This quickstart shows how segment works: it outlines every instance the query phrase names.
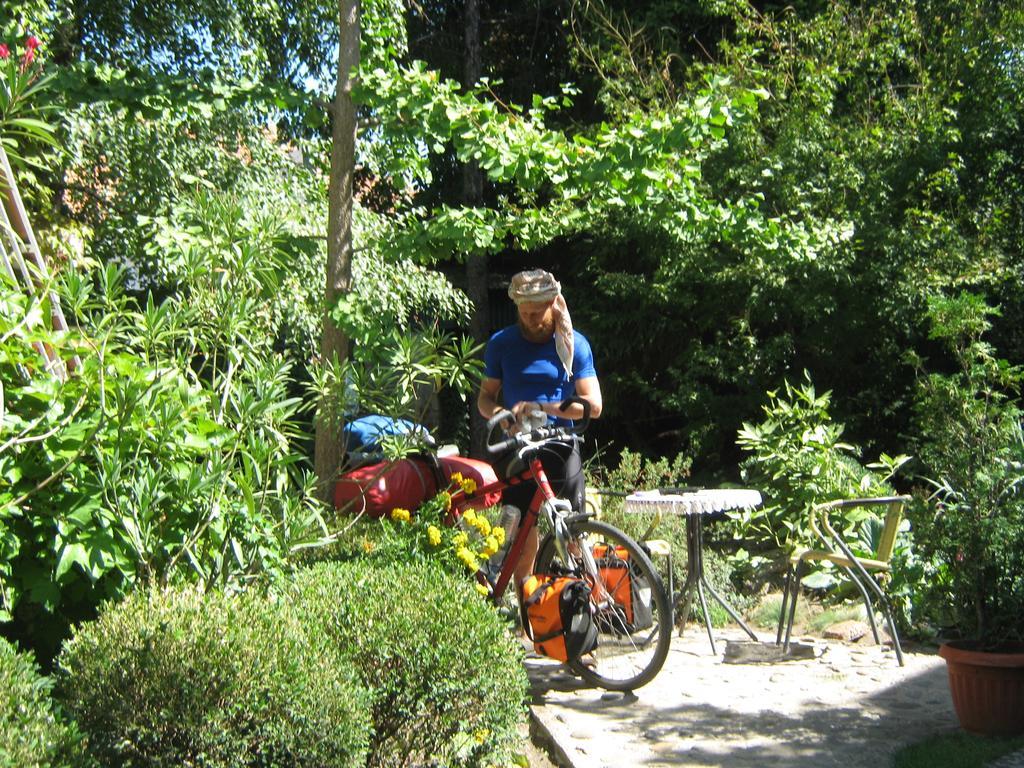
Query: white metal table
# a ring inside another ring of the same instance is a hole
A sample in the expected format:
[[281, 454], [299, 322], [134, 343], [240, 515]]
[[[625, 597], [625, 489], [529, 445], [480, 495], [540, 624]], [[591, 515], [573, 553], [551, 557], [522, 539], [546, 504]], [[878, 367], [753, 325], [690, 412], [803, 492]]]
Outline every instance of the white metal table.
[[[673, 613], [679, 618], [681, 630], [689, 614], [694, 592], [698, 595], [712, 651], [716, 652], [710, 617], [705, 596], [705, 589], [745, 631], [756, 642], [758, 637], [725, 599], [716, 592], [706, 579], [703, 560], [703, 519], [724, 515], [731, 510], [754, 508], [762, 503], [760, 491], [745, 489], [699, 489], [676, 493], [657, 490], [636, 492], [625, 497], [624, 511], [630, 513], [655, 513], [656, 517], [644, 539], [648, 538], [663, 514], [686, 515], [688, 561], [686, 583], [678, 595], [672, 595]], [[672, 588], [670, 566], [670, 593]]]

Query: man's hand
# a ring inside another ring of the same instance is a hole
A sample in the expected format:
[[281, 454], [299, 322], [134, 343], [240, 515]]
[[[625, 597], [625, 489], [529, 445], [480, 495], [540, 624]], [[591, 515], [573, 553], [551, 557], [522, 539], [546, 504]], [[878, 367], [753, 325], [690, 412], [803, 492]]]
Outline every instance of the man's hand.
[[515, 418], [515, 423], [514, 427], [516, 432], [525, 432], [543, 425], [547, 423], [547, 418], [544, 410], [540, 403], [535, 401], [521, 401], [511, 408]]
[[536, 411], [544, 412], [539, 402], [533, 401], [521, 401], [513, 406], [511, 410], [517, 421], [521, 423], [527, 416], [531, 416]]

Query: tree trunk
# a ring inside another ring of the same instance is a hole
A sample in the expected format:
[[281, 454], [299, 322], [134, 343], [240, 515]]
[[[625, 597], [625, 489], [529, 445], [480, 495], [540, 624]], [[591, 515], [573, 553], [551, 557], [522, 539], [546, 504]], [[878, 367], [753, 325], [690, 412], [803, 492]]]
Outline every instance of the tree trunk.
[[[334, 115], [328, 201], [328, 229], [325, 310], [321, 351], [322, 364], [341, 363], [347, 358], [349, 341], [345, 333], [333, 321], [330, 314], [339, 297], [347, 294], [351, 287], [352, 235], [356, 125], [356, 114], [352, 98], [355, 70], [359, 63], [359, 43], [360, 37], [359, 0], [338, 0], [340, 27], [337, 88], [334, 103]], [[315, 455], [315, 470], [318, 480], [318, 497], [328, 502], [342, 459], [341, 434], [344, 420], [340, 392], [319, 404], [316, 420]]]
[[[486, 254], [472, 254], [467, 258], [466, 269], [467, 293], [473, 304], [473, 314], [471, 318], [471, 334], [478, 343], [486, 343], [490, 332], [489, 315], [488, 286], [489, 269]], [[480, 24], [479, 0], [466, 0], [464, 33], [465, 47], [464, 85], [468, 88], [476, 84], [482, 75], [482, 60], [479, 30]], [[463, 197], [466, 205], [476, 206], [482, 204], [483, 194], [483, 175], [476, 163], [468, 162], [463, 167]], [[479, 458], [485, 457], [485, 422], [475, 406], [475, 400], [471, 400], [470, 413], [470, 455]]]

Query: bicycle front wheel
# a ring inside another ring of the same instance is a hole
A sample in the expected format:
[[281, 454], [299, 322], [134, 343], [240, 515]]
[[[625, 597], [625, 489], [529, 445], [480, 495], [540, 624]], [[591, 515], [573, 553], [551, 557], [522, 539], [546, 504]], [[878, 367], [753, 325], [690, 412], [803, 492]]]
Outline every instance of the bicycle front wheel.
[[661, 579], [644, 550], [627, 535], [609, 524], [594, 520], [569, 520], [565, 556], [560, 556], [554, 535], [548, 534], [539, 547], [535, 573], [569, 572], [587, 580], [590, 585], [594, 619], [598, 630], [597, 645], [591, 653], [569, 661], [570, 666], [579, 676], [597, 686], [616, 691], [633, 690], [649, 683], [662, 668], [670, 646], [672, 627], [670, 604]]

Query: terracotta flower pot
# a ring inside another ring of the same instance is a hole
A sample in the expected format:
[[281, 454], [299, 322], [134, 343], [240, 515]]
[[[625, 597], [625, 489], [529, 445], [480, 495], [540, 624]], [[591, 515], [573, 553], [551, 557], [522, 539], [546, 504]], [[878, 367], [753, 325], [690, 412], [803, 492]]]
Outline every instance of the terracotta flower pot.
[[953, 703], [962, 728], [974, 734], [1008, 736], [1024, 733], [1024, 644], [1007, 645], [1004, 650], [990, 651], [975, 650], [976, 644], [966, 641], [946, 643], [940, 647], [939, 655], [946, 660]]

